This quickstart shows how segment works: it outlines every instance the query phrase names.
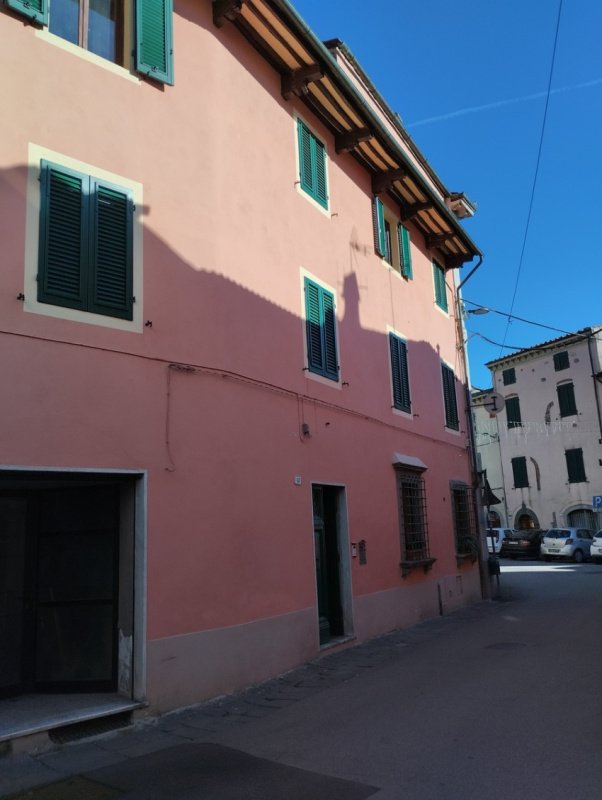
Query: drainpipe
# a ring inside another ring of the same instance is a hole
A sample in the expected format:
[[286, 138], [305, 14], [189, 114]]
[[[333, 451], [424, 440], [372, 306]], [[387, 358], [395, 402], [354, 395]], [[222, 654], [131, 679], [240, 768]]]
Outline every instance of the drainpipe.
[[[599, 444], [602, 444], [602, 418], [598, 388], [597, 374], [595, 369], [591, 346], [592, 340], [596, 334], [594, 333], [590, 333], [587, 338], [588, 352], [590, 362], [596, 406], [599, 431], [600, 435], [599, 440]], [[596, 525], [599, 526], [599, 516], [596, 521]], [[599, 512], [593, 512], [596, 514]]]
[[489, 564], [488, 553], [485, 535], [482, 524], [482, 495], [479, 478], [476, 448], [476, 438], [473, 425], [472, 410], [471, 385], [466, 348], [465, 333], [462, 316], [461, 289], [482, 264], [483, 257], [481, 254], [477, 263], [457, 286], [455, 292], [456, 316], [457, 337], [466, 379], [465, 389], [467, 426], [469, 438], [469, 446], [473, 476], [473, 484], [476, 507], [475, 514], [479, 531], [479, 568], [482, 598], [490, 598], [492, 594], [492, 583], [489, 572]]
[[590, 333], [587, 338], [589, 359], [592, 373], [592, 378], [594, 386], [594, 392], [596, 403], [597, 414], [600, 437], [600, 442], [602, 445], [602, 415], [600, 406], [600, 402], [597, 385], [598, 385], [591, 347], [592, 339], [597, 334]]

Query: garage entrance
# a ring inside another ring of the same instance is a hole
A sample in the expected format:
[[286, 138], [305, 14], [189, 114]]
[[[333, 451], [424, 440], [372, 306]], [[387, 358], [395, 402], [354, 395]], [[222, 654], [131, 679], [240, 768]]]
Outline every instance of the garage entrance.
[[0, 476], [0, 672], [0, 696], [40, 693], [103, 692], [132, 691], [132, 680], [134, 493], [134, 481], [107, 475], [46, 473], [40, 475], [5, 473]]

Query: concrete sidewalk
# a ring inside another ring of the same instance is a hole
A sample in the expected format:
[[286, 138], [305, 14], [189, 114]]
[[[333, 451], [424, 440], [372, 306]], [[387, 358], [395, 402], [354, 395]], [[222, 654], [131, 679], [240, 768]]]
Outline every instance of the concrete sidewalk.
[[[602, 613], [602, 567], [581, 565], [511, 567], [502, 577], [503, 592], [499, 601], [485, 602], [364, 644], [331, 654], [261, 686], [99, 738], [66, 745], [50, 753], [0, 759], [0, 798], [15, 795], [32, 800], [154, 800], [362, 800], [373, 795], [376, 800], [494, 800], [545, 798], [549, 800], [596, 800], [600, 795], [597, 742], [602, 734], [602, 702], [595, 690], [602, 653], [599, 624]], [[25, 795], [17, 792], [37, 786], [46, 788]]]

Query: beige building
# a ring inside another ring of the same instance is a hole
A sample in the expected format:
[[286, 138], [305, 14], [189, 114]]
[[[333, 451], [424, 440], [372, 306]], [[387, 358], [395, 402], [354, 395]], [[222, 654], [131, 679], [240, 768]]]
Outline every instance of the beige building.
[[[493, 389], [473, 394], [477, 449], [493, 491], [503, 501], [492, 509], [498, 514], [499, 524], [520, 528], [532, 527], [577, 526], [596, 529], [602, 526], [602, 516], [594, 507], [594, 496], [602, 494], [602, 444], [601, 381], [602, 327], [590, 327], [519, 351], [487, 363], [492, 372]], [[492, 418], [482, 407], [491, 390], [503, 396], [506, 405], [500, 414]]]

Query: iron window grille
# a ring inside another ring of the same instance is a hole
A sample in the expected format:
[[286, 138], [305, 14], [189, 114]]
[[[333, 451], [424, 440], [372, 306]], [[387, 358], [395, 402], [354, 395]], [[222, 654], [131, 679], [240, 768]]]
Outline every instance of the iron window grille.
[[456, 552], [461, 554], [463, 553], [472, 552], [476, 541], [476, 526], [475, 515], [474, 492], [472, 488], [465, 485], [452, 485], [452, 505], [454, 526], [456, 545]]
[[430, 559], [428, 537], [427, 510], [424, 478], [414, 471], [397, 469], [397, 477], [400, 523], [400, 533], [401, 555], [402, 562], [415, 562]]

